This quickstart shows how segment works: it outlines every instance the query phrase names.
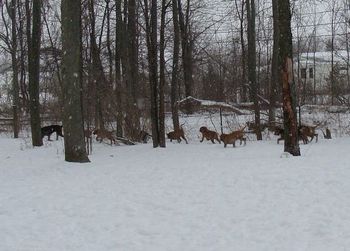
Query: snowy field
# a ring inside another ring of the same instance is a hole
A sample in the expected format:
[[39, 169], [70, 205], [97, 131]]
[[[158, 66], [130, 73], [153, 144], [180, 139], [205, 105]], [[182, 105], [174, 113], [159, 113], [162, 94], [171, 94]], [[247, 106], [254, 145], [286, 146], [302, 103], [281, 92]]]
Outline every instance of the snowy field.
[[29, 138], [12, 139], [3, 134], [0, 138], [0, 251], [207, 251], [318, 250], [350, 250], [350, 137], [344, 137], [326, 141], [321, 136], [319, 142], [301, 146], [302, 157], [281, 157], [283, 145], [276, 145], [276, 135], [262, 142], [248, 141], [246, 146], [224, 148], [222, 144], [200, 143], [198, 137], [192, 136], [188, 145], [168, 142], [167, 149], [152, 149], [151, 144], [132, 146], [113, 146], [95, 143], [90, 164], [64, 163], [63, 141], [44, 142], [45, 147], [32, 149]]

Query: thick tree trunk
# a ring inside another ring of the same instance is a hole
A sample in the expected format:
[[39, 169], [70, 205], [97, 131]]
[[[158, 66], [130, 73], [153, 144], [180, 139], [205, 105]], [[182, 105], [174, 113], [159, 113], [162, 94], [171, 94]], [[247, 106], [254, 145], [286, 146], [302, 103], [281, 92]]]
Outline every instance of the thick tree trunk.
[[172, 70], [171, 94], [171, 105], [172, 115], [173, 125], [174, 129], [178, 129], [180, 127], [179, 120], [177, 101], [178, 101], [178, 86], [179, 80], [178, 76], [179, 72], [179, 61], [180, 39], [179, 17], [178, 6], [177, 0], [172, 0], [173, 25], [174, 27], [174, 42]]
[[79, 163], [89, 162], [86, 152], [84, 137], [84, 130], [81, 93], [81, 89], [82, 85], [81, 81], [82, 73], [81, 46], [81, 0], [62, 0], [61, 4], [62, 36], [63, 55], [62, 62], [62, 75], [63, 85], [64, 107], [63, 125], [65, 132], [64, 138], [65, 148], [65, 160], [69, 162], [81, 162]]
[[[28, 49], [29, 77], [29, 83], [30, 105], [30, 117], [32, 137], [32, 142], [33, 146], [42, 146], [43, 144], [41, 134], [40, 106], [39, 98], [40, 66], [40, 54], [41, 32], [41, 0], [33, 0], [33, 15], [32, 38], [28, 39], [29, 43]], [[27, 18], [31, 18], [28, 15]]]
[[278, 19], [279, 27], [279, 58], [281, 77], [281, 81], [283, 97], [283, 106], [284, 128], [284, 151], [288, 152], [294, 156], [300, 156], [300, 151], [298, 139], [298, 129], [296, 111], [296, 93], [293, 72], [292, 44], [291, 21], [290, 3], [289, 0], [273, 0], [278, 2], [278, 17], [282, 17]]
[[256, 44], [255, 37], [256, 39], [255, 22], [255, 15], [256, 17], [255, 8], [255, 0], [248, 0], [246, 4], [247, 4], [248, 31], [248, 78], [251, 89], [251, 95], [254, 103], [255, 121], [255, 132], [257, 136], [257, 140], [262, 140], [262, 137], [260, 123], [260, 108], [258, 98], [258, 85], [256, 77]]

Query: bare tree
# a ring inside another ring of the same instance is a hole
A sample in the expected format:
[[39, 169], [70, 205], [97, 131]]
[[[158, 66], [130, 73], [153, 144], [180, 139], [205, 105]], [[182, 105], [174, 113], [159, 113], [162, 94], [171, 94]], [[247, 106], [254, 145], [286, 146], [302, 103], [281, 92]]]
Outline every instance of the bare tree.
[[160, 59], [159, 63], [160, 67], [159, 88], [159, 143], [160, 147], [164, 147], [166, 146], [165, 135], [165, 108], [164, 93], [165, 81], [166, 83], [165, 76], [165, 27], [166, 25], [165, 20], [166, 16], [166, 12], [168, 5], [167, 0], [162, 0], [161, 9], [161, 17], [160, 38], [159, 47], [160, 55]]
[[62, 26], [62, 45], [63, 49], [62, 70], [64, 101], [64, 110], [63, 123], [65, 130], [65, 136], [64, 140], [65, 146], [65, 160], [69, 162], [81, 162], [79, 163], [89, 162], [86, 152], [84, 137], [84, 131], [82, 105], [81, 94], [82, 80], [81, 43], [81, 0], [62, 0], [61, 4]]
[[256, 39], [255, 22], [256, 13], [255, 8], [255, 0], [247, 0], [246, 4], [247, 4], [248, 31], [248, 78], [250, 86], [251, 91], [251, 95], [254, 103], [255, 121], [255, 131], [257, 136], [257, 140], [262, 140], [262, 137], [260, 123], [260, 110], [258, 98], [258, 85], [256, 77], [256, 44], [255, 37]]
[[[27, 33], [28, 39], [28, 57], [29, 83], [30, 105], [30, 117], [32, 137], [32, 142], [33, 146], [42, 146], [43, 144], [41, 134], [40, 104], [39, 98], [40, 66], [40, 55], [41, 33], [41, 0], [33, 0], [33, 12], [32, 34]], [[28, 11], [27, 19], [31, 20], [30, 19], [30, 12]], [[28, 4], [29, 9], [29, 0], [26, 0]]]
[[173, 125], [174, 129], [178, 129], [180, 127], [179, 120], [177, 101], [178, 101], [178, 94], [179, 76], [178, 78], [179, 72], [179, 62], [180, 40], [180, 34], [179, 21], [178, 4], [177, 0], [172, 0], [172, 5], [173, 27], [174, 32], [173, 53], [172, 71], [171, 90], [171, 103], [172, 117]]
[[158, 59], [157, 32], [157, 0], [151, 0], [151, 2], [144, 0], [144, 12], [146, 24], [146, 34], [148, 53], [149, 80], [150, 84], [151, 96], [151, 113], [152, 133], [153, 147], [158, 147], [160, 142], [159, 139], [159, 111], [158, 86]]
[[298, 139], [298, 128], [296, 112], [296, 93], [293, 72], [292, 40], [291, 25], [291, 13], [289, 0], [273, 0], [273, 4], [277, 4], [278, 12], [279, 36], [279, 58], [281, 77], [281, 81], [283, 97], [283, 107], [284, 129], [284, 151], [296, 156], [300, 156], [300, 151]]
[[277, 1], [273, 1], [272, 5], [273, 13], [273, 50], [272, 55], [271, 76], [270, 94], [269, 121], [270, 123], [275, 121], [276, 119], [276, 111], [275, 113], [276, 107], [275, 109], [277, 98], [277, 88], [279, 81], [279, 64], [278, 60], [279, 56], [279, 40], [278, 42], [279, 35], [278, 14]]
[[122, 47], [124, 43], [123, 38], [125, 33], [124, 30], [124, 24], [122, 18], [122, 0], [115, 0], [116, 10], [116, 42], [115, 57], [115, 82], [116, 84], [115, 89], [117, 116], [117, 136], [122, 138], [123, 134], [123, 120], [122, 97], [122, 74], [121, 70], [122, 66], [122, 52], [124, 48]]
[[[191, 0], [186, 0], [186, 7], [184, 10], [180, 0], [178, 0], [179, 23], [180, 27], [181, 35], [182, 57], [182, 62], [184, 78], [185, 94], [186, 97], [193, 96], [194, 81], [193, 80], [193, 57], [194, 41], [190, 19], [190, 14]], [[187, 108], [187, 113], [193, 113], [190, 103]]]

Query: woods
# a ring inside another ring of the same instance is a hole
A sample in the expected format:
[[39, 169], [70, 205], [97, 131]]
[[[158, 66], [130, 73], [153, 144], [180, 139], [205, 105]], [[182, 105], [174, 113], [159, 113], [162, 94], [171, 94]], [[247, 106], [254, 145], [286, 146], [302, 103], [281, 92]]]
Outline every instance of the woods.
[[[195, 109], [190, 102], [180, 112], [178, 102], [189, 97], [227, 103], [251, 111], [254, 116], [254, 132], [257, 140], [262, 140], [262, 131], [267, 123], [270, 127], [282, 122], [286, 139], [284, 150], [296, 156], [301, 155], [298, 143], [298, 130], [303, 120], [296, 108], [305, 105], [348, 105], [350, 92], [349, 61], [348, 20], [346, 3], [337, 3], [333, 0], [321, 1], [332, 7], [328, 13], [331, 17], [330, 36], [318, 35], [316, 22], [312, 33], [301, 20], [303, 6], [307, 5], [307, 1], [290, 2], [286, 0], [263, 1], [239, 0], [223, 3], [224, 8], [220, 9], [212, 2], [193, 0], [83, 0], [71, 6], [79, 9], [80, 15], [75, 14], [74, 19], [69, 19], [64, 11], [71, 8], [66, 1], [58, 2], [43, 0], [3, 0], [1, 5], [0, 42], [1, 75], [10, 77], [0, 92], [7, 92], [11, 98], [11, 108], [4, 113], [13, 118], [13, 135], [17, 139], [22, 127], [20, 122], [29, 117], [33, 147], [43, 145], [40, 129], [45, 123], [44, 117], [54, 118], [57, 124], [63, 122], [67, 155], [73, 149], [80, 149], [85, 145], [84, 130], [100, 129], [114, 131], [117, 137], [134, 142], [141, 142], [140, 134], [143, 130], [151, 135], [154, 147], [166, 147], [166, 132], [181, 129], [179, 114], [193, 114]], [[329, 65], [318, 68], [317, 47], [330, 51]], [[87, 160], [86, 153], [76, 152], [83, 162]], [[166, 120], [171, 117], [172, 128], [168, 128]], [[337, 61], [337, 51], [341, 60]], [[340, 29], [345, 32], [338, 35]]]

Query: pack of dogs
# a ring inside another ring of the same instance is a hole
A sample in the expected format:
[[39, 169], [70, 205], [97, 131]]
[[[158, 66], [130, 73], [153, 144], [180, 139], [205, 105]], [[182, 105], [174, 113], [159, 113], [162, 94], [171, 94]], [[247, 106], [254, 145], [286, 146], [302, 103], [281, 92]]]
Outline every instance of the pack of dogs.
[[[205, 139], [213, 143], [218, 142], [219, 144], [223, 143], [225, 148], [229, 145], [236, 147], [236, 141], [239, 141], [241, 146], [243, 142], [246, 146], [245, 128], [247, 128], [254, 131], [254, 125], [246, 123], [247, 125], [239, 129], [226, 134], [225, 132], [220, 135], [216, 131], [210, 130], [205, 126], [200, 127], [199, 131], [202, 137], [200, 141], [201, 143]], [[93, 129], [95, 130], [84, 129], [84, 137], [87, 139], [91, 139], [93, 134], [100, 144], [103, 140], [108, 140], [112, 146], [117, 143], [115, 132], [104, 129]], [[312, 126], [304, 125], [300, 125], [298, 128], [298, 140], [303, 142], [305, 144], [312, 142], [314, 138], [317, 143], [318, 141], [318, 135], [316, 132], [317, 125]], [[63, 131], [63, 126], [55, 124], [47, 126], [41, 128], [41, 135], [43, 139], [46, 135], [51, 142], [50, 136], [55, 132], [57, 141], [59, 136], [64, 138]], [[174, 139], [179, 143], [181, 143], [183, 139], [188, 145], [188, 141], [185, 136], [184, 130], [181, 125], [180, 127], [167, 133], [167, 137], [171, 143]], [[276, 140], [278, 145], [280, 141], [285, 139], [285, 131], [283, 127], [279, 126], [274, 126], [273, 130], [273, 134], [280, 137]], [[141, 143], [147, 143], [152, 136], [152, 135], [141, 129], [139, 137]], [[325, 139], [332, 139], [330, 130], [326, 127], [326, 133], [321, 130]], [[264, 130], [267, 126], [263, 126]]]
[[[316, 138], [316, 142], [318, 142], [318, 135], [315, 131], [315, 130], [317, 126], [312, 126], [302, 125], [298, 127], [298, 140], [304, 142], [302, 143], [306, 144], [310, 143], [314, 138]], [[280, 141], [285, 139], [285, 132], [284, 128], [280, 127], [275, 127], [274, 131], [274, 135], [278, 135], [280, 137], [277, 139], [277, 143], [278, 145]], [[329, 129], [327, 127], [327, 129], [329, 132], [330, 133]], [[310, 141], [309, 139], [310, 137]]]

